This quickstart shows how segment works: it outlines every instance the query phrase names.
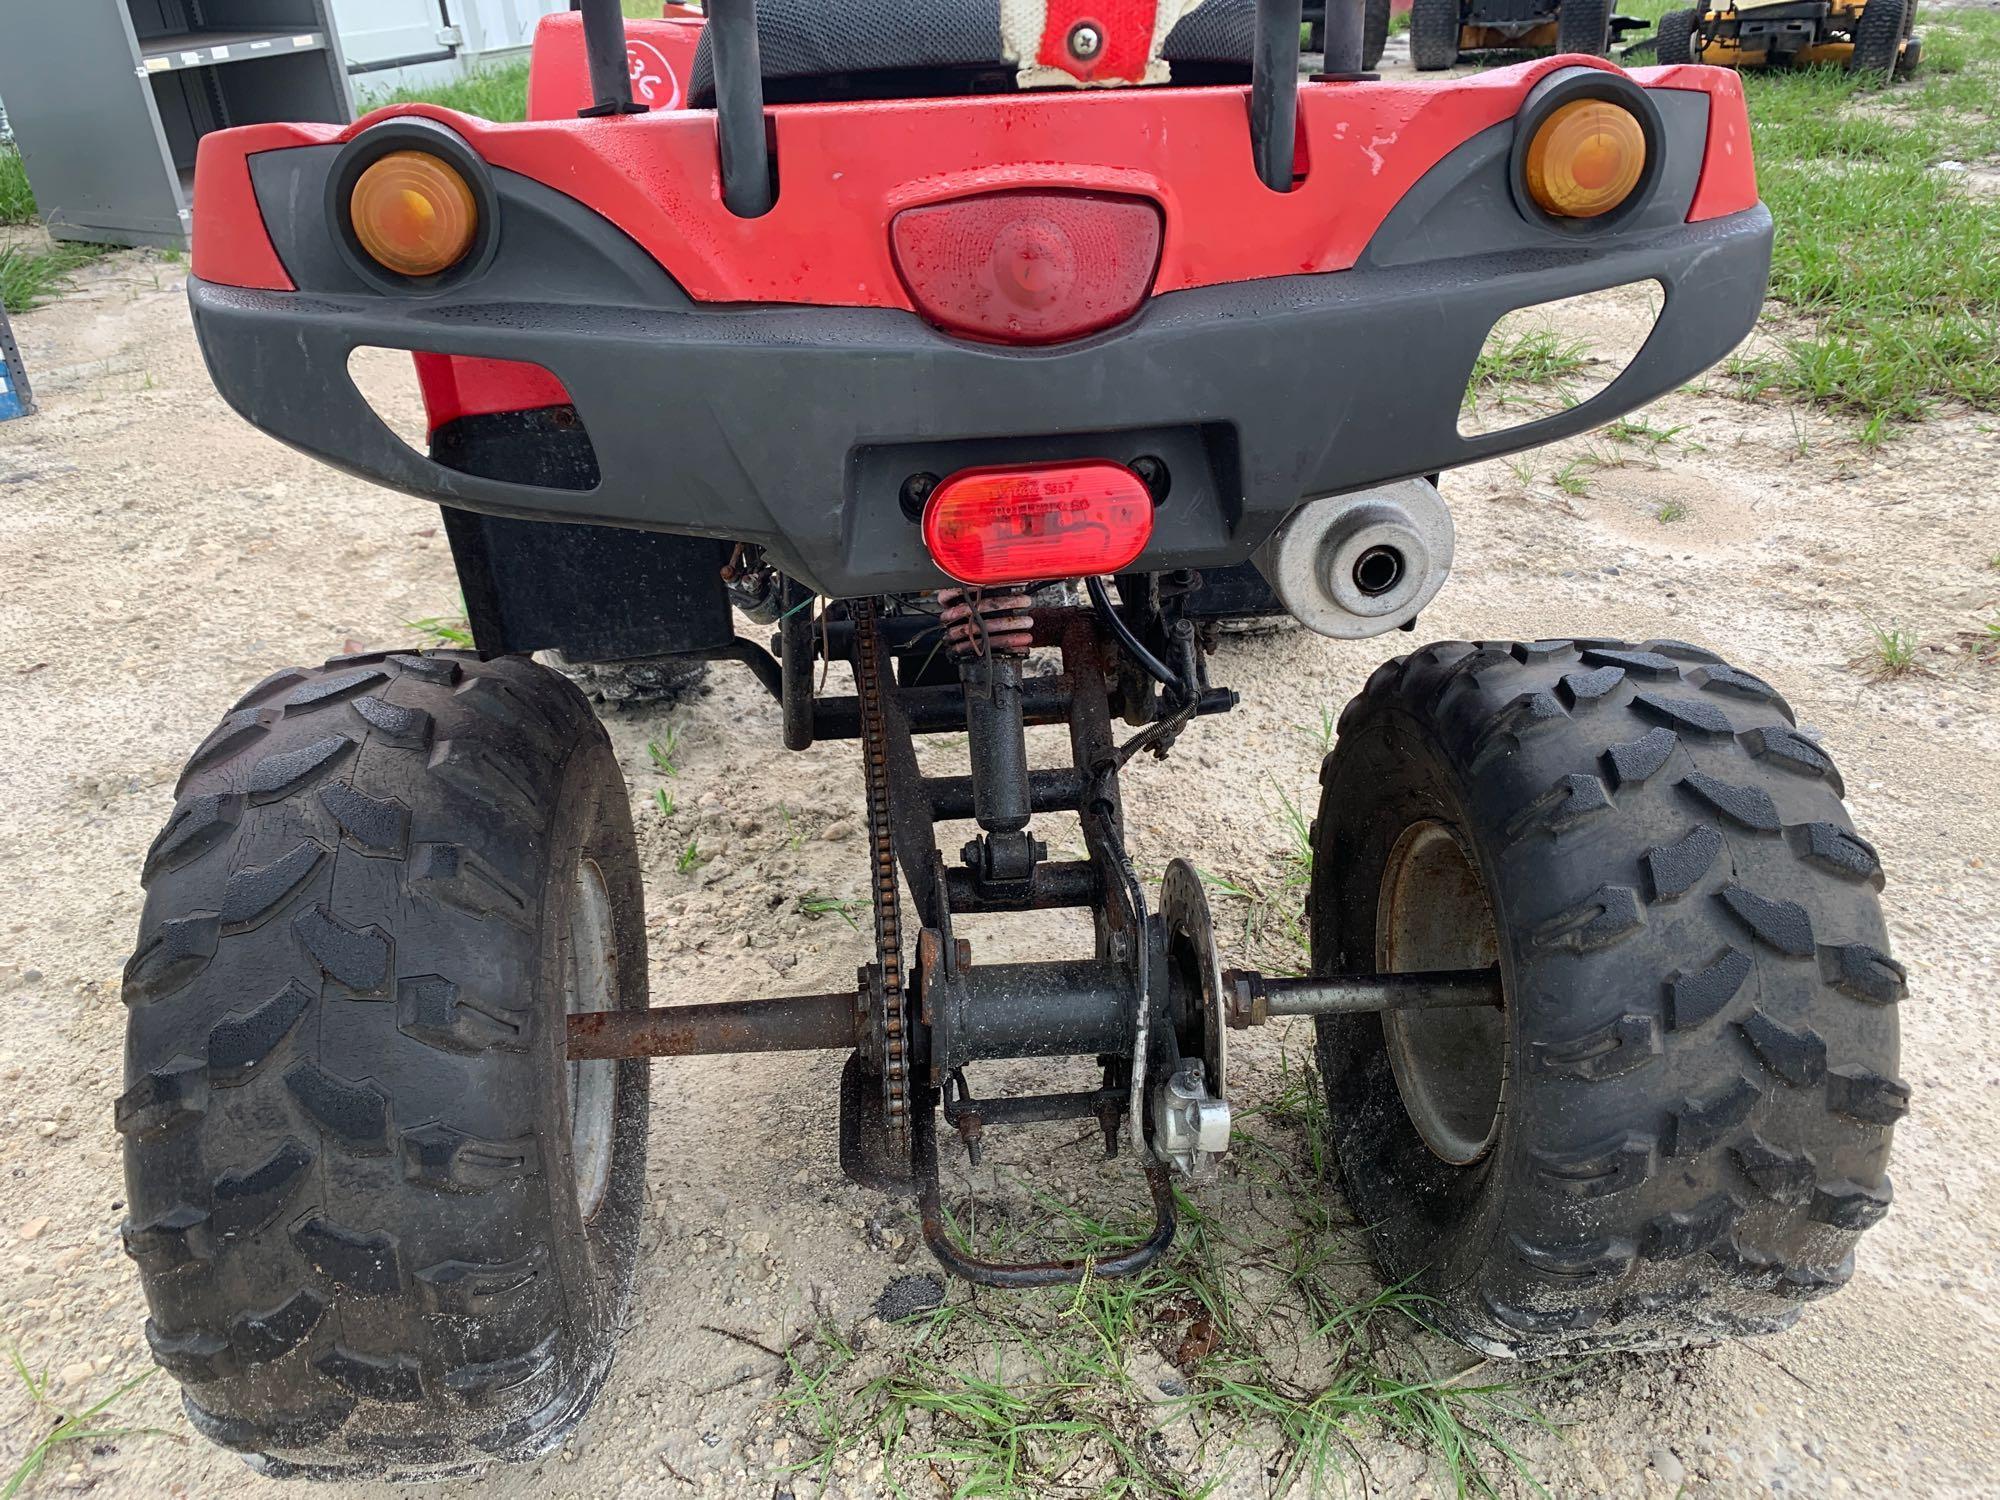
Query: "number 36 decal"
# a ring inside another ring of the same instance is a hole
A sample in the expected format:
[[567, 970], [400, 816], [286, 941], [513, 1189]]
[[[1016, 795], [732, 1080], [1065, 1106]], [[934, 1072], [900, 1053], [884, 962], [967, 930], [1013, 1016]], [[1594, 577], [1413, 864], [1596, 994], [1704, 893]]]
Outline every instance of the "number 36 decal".
[[682, 103], [681, 84], [673, 69], [658, 47], [646, 41], [628, 40], [627, 49], [628, 66], [634, 98], [652, 110], [671, 110], [680, 108]]

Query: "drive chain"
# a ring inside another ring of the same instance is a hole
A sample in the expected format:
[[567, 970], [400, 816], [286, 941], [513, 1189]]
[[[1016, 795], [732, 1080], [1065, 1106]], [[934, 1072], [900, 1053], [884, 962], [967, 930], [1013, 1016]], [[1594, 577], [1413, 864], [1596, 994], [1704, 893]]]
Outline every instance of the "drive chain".
[[870, 1021], [882, 1083], [885, 1123], [901, 1142], [909, 1140], [911, 1101], [910, 1031], [904, 977], [897, 867], [890, 799], [889, 734], [885, 706], [881, 640], [874, 600], [856, 600], [849, 607], [854, 629], [854, 663], [861, 723], [871, 867], [871, 887], [880, 982], [873, 997]]

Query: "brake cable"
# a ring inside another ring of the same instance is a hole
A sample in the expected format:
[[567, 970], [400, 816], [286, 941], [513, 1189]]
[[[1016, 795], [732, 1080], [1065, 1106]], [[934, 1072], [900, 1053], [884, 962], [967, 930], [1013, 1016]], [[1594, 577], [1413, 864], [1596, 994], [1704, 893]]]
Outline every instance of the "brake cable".
[[1141, 642], [1111, 602], [1102, 579], [1094, 576], [1086, 579], [1086, 588], [1096, 613], [1110, 628], [1127, 654], [1150, 676], [1182, 699], [1190, 699], [1196, 696], [1188, 683], [1170, 669]]

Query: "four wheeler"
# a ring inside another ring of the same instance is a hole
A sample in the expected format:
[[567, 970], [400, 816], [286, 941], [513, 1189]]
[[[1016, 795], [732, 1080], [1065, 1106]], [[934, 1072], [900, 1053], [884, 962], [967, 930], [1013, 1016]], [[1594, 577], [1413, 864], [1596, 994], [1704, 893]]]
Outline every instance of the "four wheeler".
[[1699, 63], [1736, 67], [1836, 64], [1882, 78], [1914, 72], [1921, 58], [1921, 39], [1912, 34], [1917, 0], [1781, 0], [1777, 3], [1671, 11], [1660, 17], [1655, 51], [1660, 64]]
[[[926, 1242], [946, 1269], [985, 1286], [1033, 1287], [1139, 1273], [1174, 1239], [1175, 1176], [1208, 1171], [1231, 1144], [1229, 1035], [1277, 1016], [1315, 1016], [1334, 1158], [1387, 1279], [1422, 1291], [1439, 1326], [1488, 1354], [1526, 1357], [1779, 1329], [1851, 1275], [1856, 1236], [1886, 1211], [1903, 972], [1887, 952], [1876, 854], [1849, 823], [1836, 764], [1770, 685], [1705, 648], [1670, 640], [1444, 641], [1388, 660], [1342, 714], [1315, 821], [1308, 976], [1226, 969], [1191, 865], [1143, 880], [1128, 853], [1123, 767], [1224, 727], [1236, 699], [1205, 652], [1205, 598], [1250, 565], [1304, 627], [1347, 641], [1414, 626], [1454, 561], [1439, 472], [1581, 432], [1677, 387], [1732, 349], [1757, 318], [1772, 249], [1735, 73], [1553, 58], [1455, 81], [1357, 81], [1360, 14], [1343, 9], [1325, 79], [1299, 80], [1300, 0], [1170, 0], [1142, 22], [965, 0], [907, 4], [712, 0], [707, 17], [623, 23], [616, 0], [593, 0], [538, 32], [528, 122], [500, 125], [413, 103], [347, 125], [253, 124], [202, 140], [190, 300], [217, 388], [255, 426], [338, 467], [442, 505], [478, 650], [369, 653], [276, 673], [247, 691], [194, 753], [146, 865], [143, 925], [127, 970], [126, 1245], [146, 1285], [149, 1341], [199, 1430], [273, 1473], [419, 1475], [550, 1451], [593, 1401], [628, 1319], [648, 1136], [648, 1059], [808, 1048], [840, 1052], [839, 1165], [855, 1181], [916, 1200]], [[875, 951], [837, 993], [653, 1004], [629, 791], [583, 694], [529, 652], [587, 661], [669, 657], [738, 664], [768, 689], [785, 744], [859, 743]], [[938, 1142], [1082, 1119], [1142, 1170], [1154, 1228], [1110, 1261], [1001, 1264], [974, 1255], [950, 1232]], [[1494, 321], [1515, 309], [1636, 282], [1665, 288], [1657, 328], [1619, 379], [1575, 408], [1470, 438], [1457, 425], [1468, 374]], [[427, 452], [396, 438], [348, 375], [358, 346], [411, 350], [430, 406]], [[984, 923], [1026, 909], [1077, 913], [1076, 951], [1035, 962], [982, 962]], [[1023, 1098], [972, 1086], [992, 1061], [1072, 1058], [1074, 1088]], [[964, 735], [957, 774], [919, 769], [919, 736]], [[1066, 756], [1030, 758], [1029, 725], [1065, 726]], [[768, 620], [762, 640], [737, 634], [731, 589]], [[1084, 858], [1051, 858], [1047, 832], [1080, 827]]]
[[1608, 56], [1614, 34], [1643, 25], [1635, 19], [1613, 16], [1614, 0], [1412, 0], [1410, 15], [1410, 50], [1413, 67], [1422, 72], [1451, 68], [1467, 53], [1541, 51], [1567, 55]]

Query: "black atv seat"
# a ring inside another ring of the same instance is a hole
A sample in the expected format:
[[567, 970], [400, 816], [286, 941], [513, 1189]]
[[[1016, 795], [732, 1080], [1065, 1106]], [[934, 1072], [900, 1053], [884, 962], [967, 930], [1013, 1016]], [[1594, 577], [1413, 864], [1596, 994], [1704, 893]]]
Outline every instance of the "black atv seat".
[[[758, 0], [757, 12], [761, 67], [769, 103], [922, 97], [1014, 91], [1016, 66], [1003, 55], [999, 0]], [[1162, 50], [1177, 83], [1245, 82], [1249, 77], [1257, 0], [1206, 0], [1175, 25]], [[698, 109], [715, 104], [710, 46], [705, 34], [697, 51], [688, 102]]]

